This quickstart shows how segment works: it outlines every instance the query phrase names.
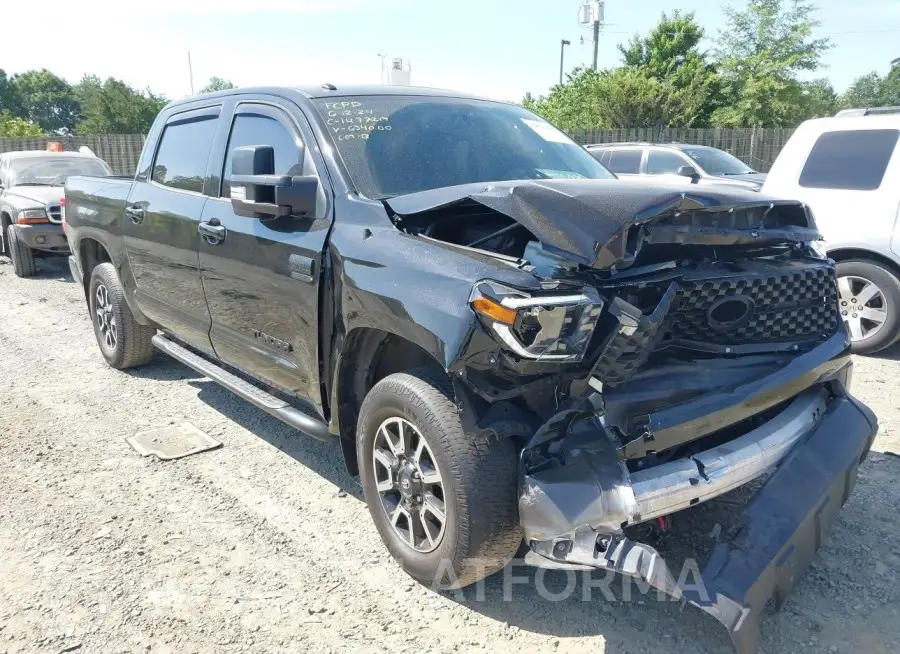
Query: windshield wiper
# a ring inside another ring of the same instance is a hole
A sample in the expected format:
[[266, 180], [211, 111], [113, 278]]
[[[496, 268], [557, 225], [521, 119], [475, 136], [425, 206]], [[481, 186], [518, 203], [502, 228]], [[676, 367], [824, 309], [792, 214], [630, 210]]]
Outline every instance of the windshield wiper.
[[15, 186], [56, 186], [56, 184], [49, 183], [33, 182], [24, 182], [15, 184]]
[[720, 174], [723, 176], [731, 176], [749, 174], [756, 174], [756, 171], [750, 170], [742, 172], [724, 172]]

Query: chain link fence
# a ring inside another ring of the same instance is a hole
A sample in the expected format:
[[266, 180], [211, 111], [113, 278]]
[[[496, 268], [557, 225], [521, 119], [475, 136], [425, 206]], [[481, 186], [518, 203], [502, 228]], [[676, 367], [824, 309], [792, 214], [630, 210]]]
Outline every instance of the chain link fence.
[[783, 147], [794, 132], [793, 128], [621, 128], [576, 131], [569, 134], [576, 142], [583, 145], [603, 143], [634, 142], [663, 143], [678, 143], [710, 146], [726, 151], [746, 163], [755, 170], [762, 172], [768, 172]]
[[58, 143], [67, 151], [77, 151], [83, 146], [88, 147], [94, 154], [107, 162], [117, 175], [131, 175], [135, 173], [145, 138], [142, 134], [132, 134], [130, 135], [108, 135], [53, 137], [0, 138], [0, 153], [13, 151], [30, 150], [46, 150], [49, 143]]
[[[568, 134], [579, 144], [630, 142], [668, 143], [672, 142], [711, 146], [727, 151], [757, 171], [768, 172], [780, 151], [793, 133], [794, 128], [706, 128], [702, 129], [686, 128], [622, 128], [575, 131]], [[129, 175], [135, 173], [144, 140], [144, 135], [97, 135], [49, 138], [0, 138], [0, 153], [17, 150], [46, 150], [48, 142], [60, 142], [66, 150], [76, 150], [85, 145], [111, 166], [116, 174]]]

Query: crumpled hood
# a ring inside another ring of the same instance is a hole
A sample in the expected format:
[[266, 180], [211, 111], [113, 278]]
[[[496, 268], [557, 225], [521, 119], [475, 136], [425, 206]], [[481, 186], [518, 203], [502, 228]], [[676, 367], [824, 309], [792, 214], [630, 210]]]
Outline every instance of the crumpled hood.
[[606, 267], [614, 264], [618, 257], [610, 253], [621, 251], [629, 229], [683, 211], [707, 210], [720, 211], [783, 204], [803, 205], [796, 202], [780, 202], [754, 192], [736, 187], [699, 187], [689, 183], [655, 182], [642, 179], [618, 179], [584, 180], [556, 179], [552, 180], [525, 180], [471, 184], [441, 188], [392, 198], [385, 201], [390, 210], [400, 216], [410, 216], [469, 202], [476, 202], [511, 218], [525, 227], [540, 241], [544, 249], [579, 263], [595, 267]]
[[49, 204], [58, 204], [64, 193], [64, 186], [14, 186], [7, 190], [6, 199], [20, 209], [31, 208], [41, 208]]

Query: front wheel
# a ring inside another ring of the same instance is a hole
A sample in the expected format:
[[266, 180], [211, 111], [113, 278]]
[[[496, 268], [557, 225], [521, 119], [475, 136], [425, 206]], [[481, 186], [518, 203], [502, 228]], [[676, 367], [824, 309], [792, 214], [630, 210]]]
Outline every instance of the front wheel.
[[384, 544], [406, 572], [419, 581], [442, 588], [465, 587], [501, 569], [513, 557], [521, 542], [517, 503], [517, 456], [513, 442], [508, 439], [478, 440], [463, 432], [448, 380], [444, 375], [426, 370], [390, 375], [375, 385], [363, 401], [357, 428], [357, 451], [361, 480], [367, 505]]
[[20, 238], [15, 226], [9, 225], [6, 232], [6, 248], [12, 262], [14, 271], [16, 275], [22, 278], [28, 278], [33, 276], [36, 272], [34, 253], [30, 247]]
[[871, 354], [887, 348], [896, 341], [900, 330], [900, 281], [895, 274], [878, 263], [861, 259], [838, 262], [836, 267], [839, 296], [838, 301], [840, 313], [850, 335], [852, 352], [856, 354]]

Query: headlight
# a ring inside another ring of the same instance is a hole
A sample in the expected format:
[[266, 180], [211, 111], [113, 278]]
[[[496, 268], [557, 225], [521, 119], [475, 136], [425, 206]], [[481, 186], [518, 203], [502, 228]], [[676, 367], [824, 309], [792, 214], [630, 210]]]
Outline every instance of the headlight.
[[827, 259], [828, 257], [826, 242], [823, 240], [816, 241], [809, 242], [810, 249], [822, 259]]
[[47, 212], [43, 209], [34, 209], [30, 210], [23, 210], [18, 213], [16, 223], [25, 224], [36, 222], [47, 222]]
[[492, 282], [481, 282], [474, 287], [470, 302], [471, 307], [483, 317], [499, 340], [514, 353], [523, 358], [543, 361], [574, 362], [583, 358], [603, 307], [603, 302], [596, 290], [587, 286], [578, 293], [529, 296], [520, 291]]

